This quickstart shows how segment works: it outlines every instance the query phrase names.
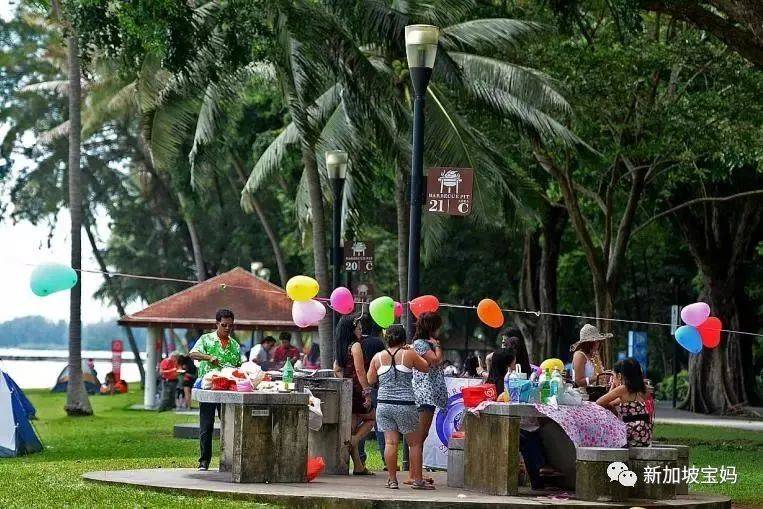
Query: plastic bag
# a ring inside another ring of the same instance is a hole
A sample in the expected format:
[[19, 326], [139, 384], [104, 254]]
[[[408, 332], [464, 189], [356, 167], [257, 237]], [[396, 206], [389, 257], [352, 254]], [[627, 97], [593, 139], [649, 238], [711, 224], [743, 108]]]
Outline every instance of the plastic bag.
[[245, 362], [240, 366], [239, 370], [244, 373], [247, 377], [253, 389], [257, 389], [258, 385], [263, 381], [266, 375], [259, 365], [253, 362]]
[[558, 401], [559, 404], [573, 406], [578, 406], [582, 405], [582, 398], [581, 394], [577, 391], [570, 390], [565, 392], [559, 396]]
[[315, 431], [319, 431], [322, 427], [323, 421], [323, 417], [321, 407], [321, 400], [313, 396], [311, 392], [307, 389], [305, 389], [309, 396], [309, 411], [310, 409], [308, 425], [309, 429]]
[[325, 462], [323, 457], [308, 457], [307, 466], [307, 478], [308, 482], [312, 481], [316, 478], [322, 473], [325, 468]]

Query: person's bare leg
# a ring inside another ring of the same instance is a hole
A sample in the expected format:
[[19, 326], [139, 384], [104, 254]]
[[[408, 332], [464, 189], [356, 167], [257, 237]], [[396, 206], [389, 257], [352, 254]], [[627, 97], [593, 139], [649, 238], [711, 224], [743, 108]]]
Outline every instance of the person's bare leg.
[[411, 456], [409, 459], [411, 466], [413, 463], [413, 452], [417, 447], [420, 460], [418, 478], [414, 474], [413, 468], [409, 467], [409, 479], [407, 483], [414, 480], [421, 480], [423, 477], [423, 445], [428, 435], [433, 418], [434, 412], [429, 410], [421, 410], [419, 413], [419, 425], [417, 431], [409, 435], [406, 435], [406, 438], [416, 436], [416, 447], [409, 441], [409, 453]]
[[420, 440], [419, 431], [404, 435], [409, 444], [409, 481], [418, 481], [422, 480], [423, 474], [423, 450], [419, 441]]
[[192, 392], [191, 391], [191, 387], [183, 387], [185, 401], [185, 405], [187, 409], [191, 409], [191, 396]]
[[386, 463], [388, 466], [388, 477], [389, 481], [397, 482], [397, 462], [399, 438], [399, 433], [394, 431], [390, 432], [384, 432], [385, 438], [385, 446], [384, 455]]
[[354, 465], [353, 472], [355, 473], [364, 471], [366, 467], [360, 457], [359, 453], [358, 444], [372, 429], [374, 425], [374, 420], [364, 421], [357, 429], [355, 433], [351, 438], [350, 443], [350, 450]]

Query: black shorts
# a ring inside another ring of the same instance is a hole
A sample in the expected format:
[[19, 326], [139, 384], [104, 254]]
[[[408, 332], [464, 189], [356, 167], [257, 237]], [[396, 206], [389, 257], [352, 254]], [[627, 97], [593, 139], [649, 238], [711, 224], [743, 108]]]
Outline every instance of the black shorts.
[[434, 413], [436, 408], [434, 405], [424, 404], [420, 405], [419, 404], [417, 408], [419, 412], [425, 412], [423, 411]]
[[182, 388], [183, 387], [193, 388], [194, 382], [195, 384], [196, 379], [192, 379], [190, 380], [183, 380], [182, 384]]

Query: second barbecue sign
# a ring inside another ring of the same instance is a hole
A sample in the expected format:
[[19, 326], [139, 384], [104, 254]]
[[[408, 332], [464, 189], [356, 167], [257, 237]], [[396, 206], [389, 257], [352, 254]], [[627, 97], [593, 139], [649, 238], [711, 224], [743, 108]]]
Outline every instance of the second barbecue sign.
[[344, 267], [346, 272], [372, 272], [374, 268], [374, 252], [372, 242], [368, 241], [346, 241], [344, 244]]
[[472, 207], [473, 184], [474, 170], [470, 168], [429, 168], [427, 175], [426, 211], [434, 213], [463, 216], [470, 214]]

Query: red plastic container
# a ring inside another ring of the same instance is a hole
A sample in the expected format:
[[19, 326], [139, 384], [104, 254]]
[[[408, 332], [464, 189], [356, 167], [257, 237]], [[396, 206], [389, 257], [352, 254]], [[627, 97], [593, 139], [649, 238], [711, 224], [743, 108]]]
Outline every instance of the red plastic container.
[[483, 384], [475, 386], [463, 387], [462, 389], [463, 403], [465, 407], [470, 408], [475, 407], [484, 401], [495, 401], [497, 397], [497, 390], [495, 384]]

